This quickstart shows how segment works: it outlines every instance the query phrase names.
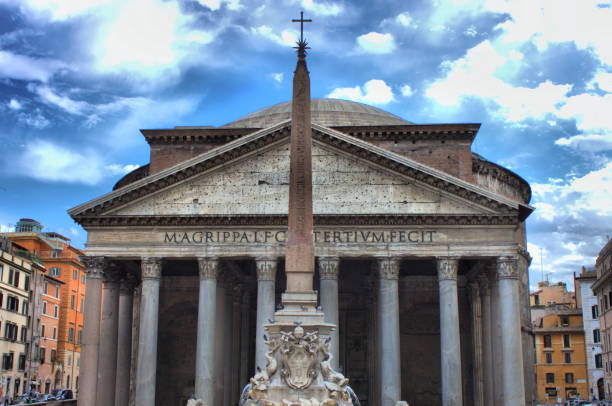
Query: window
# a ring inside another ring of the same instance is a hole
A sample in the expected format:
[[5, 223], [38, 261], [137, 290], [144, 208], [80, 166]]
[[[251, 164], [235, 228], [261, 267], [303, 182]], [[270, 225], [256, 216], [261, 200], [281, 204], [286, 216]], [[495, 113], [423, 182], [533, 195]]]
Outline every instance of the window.
[[569, 317], [567, 316], [560, 316], [560, 321], [562, 326], [568, 326], [569, 324]]
[[45, 338], [46, 337], [45, 332], [45, 325], [43, 325], [45, 324], [41, 325], [41, 337]]
[[59, 309], [57, 305], [54, 305], [54, 317], [58, 318], [56, 317], [58, 317], [58, 313]]
[[20, 273], [21, 272], [15, 271], [14, 276], [13, 283], [12, 283], [15, 287], [19, 287]]
[[72, 327], [69, 328], [68, 341], [69, 343], [73, 343], [74, 341], [74, 328]]
[[17, 339], [17, 334], [18, 326], [15, 324], [11, 322], [5, 322], [5, 333], [4, 338], [7, 340], [12, 341], [16, 341]]
[[55, 293], [54, 297], [59, 298], [59, 286], [55, 286]]
[[79, 330], [78, 332], [77, 343], [80, 345], [82, 342], [82, 330]]
[[548, 364], [552, 364], [552, 354], [551, 352], [547, 352], [545, 353], [546, 363]]
[[574, 383], [574, 377], [573, 373], [565, 373], [565, 383], [572, 384]]
[[570, 336], [569, 334], [565, 334], [563, 335], [563, 339], [564, 347], [566, 348], [570, 348]]
[[600, 334], [600, 330], [598, 329], [594, 329], [593, 332], [593, 339], [594, 343], [599, 343], [601, 339]]
[[534, 295], [534, 303], [535, 305], [539, 305], [540, 304], [540, 300], [539, 295], [535, 294], [537, 295]]
[[595, 357], [595, 364], [596, 368], [602, 368], [602, 355], [600, 354], [596, 354]]
[[68, 356], [67, 363], [68, 366], [71, 366], [72, 364], [72, 356]]
[[12, 370], [13, 368], [13, 353], [5, 353], [4, 355], [3, 353], [2, 364], [2, 369], [5, 370]]
[[48, 294], [48, 282], [45, 282], [44, 287], [44, 294]]
[[554, 384], [554, 378], [555, 380], [554, 373], [546, 373], [546, 383], [549, 384]]
[[27, 315], [28, 315], [29, 306], [28, 302], [24, 301], [22, 304], [22, 314]]
[[0, 264], [0, 281], [2, 281], [3, 277], [3, 273], [4, 269], [2, 264]]
[[70, 301], [70, 309], [73, 310], [75, 309], [75, 297], [76, 296], [72, 295]]
[[594, 305], [592, 306], [591, 307], [591, 316], [595, 319], [599, 317], [599, 306], [595, 305]]
[[77, 270], [73, 270], [73, 280], [78, 280], [78, 272]]
[[84, 284], [86, 283], [86, 278], [85, 273], [82, 273], [81, 276], [81, 283]]
[[17, 312], [19, 309], [19, 302], [18, 298], [12, 296], [8, 296], [7, 299], [7, 308], [8, 310]]
[[557, 397], [557, 389], [554, 387], [547, 387], [546, 386], [545, 391], [548, 397], [555, 398]]
[[84, 298], [82, 297], [81, 296], [79, 308], [79, 312], [83, 313], [84, 305]]
[[55, 327], [54, 327], [52, 331], [52, 339], [56, 339], [56, 335], [57, 331]]
[[58, 267], [51, 267], [49, 271], [51, 276], [58, 277], [61, 275], [61, 269]]
[[14, 271], [13, 269], [9, 267], [9, 275], [8, 282], [9, 284], [13, 284], [14, 275]]
[[611, 291], [609, 292], [608, 293], [609, 303], [612, 304], [612, 291]]
[[0, 307], [2, 307], [3, 303], [3, 295], [0, 291]]
[[544, 335], [544, 347], [549, 348], [553, 347], [552, 346], [552, 342], [551, 335]]
[[47, 313], [47, 302], [45, 301], [43, 301], [43, 308], [42, 313], [46, 315]]
[[20, 338], [22, 342], [27, 342], [27, 336], [28, 330], [26, 326], [22, 326], [21, 330], [21, 334]]
[[22, 371], [25, 370], [26, 361], [26, 357], [25, 354], [20, 354], [19, 356], [18, 365], [18, 369]]
[[571, 353], [569, 352], [565, 352], [564, 355], [564, 359], [565, 363], [570, 364], [572, 362], [571, 359]]
[[45, 363], [46, 351], [46, 349], [44, 348], [40, 348], [39, 355], [40, 353], [40, 363], [43, 364]]
[[56, 361], [56, 350], [52, 349], [50, 355], [50, 359], [51, 363], [55, 363]]

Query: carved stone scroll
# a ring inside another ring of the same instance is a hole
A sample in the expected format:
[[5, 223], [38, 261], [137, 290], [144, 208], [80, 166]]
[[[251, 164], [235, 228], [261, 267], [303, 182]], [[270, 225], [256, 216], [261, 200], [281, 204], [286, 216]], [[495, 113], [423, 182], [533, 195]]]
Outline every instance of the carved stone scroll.
[[438, 280], [457, 280], [458, 268], [458, 257], [439, 257], [437, 260]]
[[276, 258], [270, 257], [259, 257], [255, 259], [256, 264], [257, 276], [257, 280], [275, 280], [276, 276], [277, 264]]
[[218, 267], [219, 263], [217, 258], [200, 257], [202, 258], [198, 258], [199, 275], [201, 280], [206, 279], [216, 280], [218, 276]]
[[321, 257], [317, 260], [319, 260], [319, 269], [320, 279], [324, 279], [337, 280], [339, 271], [339, 258], [335, 257]]
[[376, 263], [378, 274], [380, 279], [385, 279], [396, 280], [399, 278], [400, 262], [398, 258], [379, 258]]
[[497, 259], [497, 274], [500, 279], [519, 279], [519, 274], [517, 264], [517, 258], [510, 256], [502, 256]]
[[142, 279], [161, 279], [161, 271], [162, 267], [161, 258], [155, 257], [143, 257], [141, 263], [141, 267]]

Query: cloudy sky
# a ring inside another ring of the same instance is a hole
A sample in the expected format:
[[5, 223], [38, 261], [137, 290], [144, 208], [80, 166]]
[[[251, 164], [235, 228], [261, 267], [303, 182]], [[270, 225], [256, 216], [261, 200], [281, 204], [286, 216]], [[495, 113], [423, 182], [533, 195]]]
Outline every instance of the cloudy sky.
[[316, 22], [307, 25], [307, 37], [313, 49], [309, 57], [313, 96], [345, 98], [374, 105], [416, 123], [479, 122], [483, 124], [472, 150], [516, 172], [531, 183], [536, 211], [528, 220], [529, 249], [533, 257], [532, 285], [542, 278], [542, 269], [554, 280], [566, 280], [583, 265], [590, 266], [612, 231], [612, 6], [611, 0], [371, 0], [367, 1], [327, 0], [0, 0], [0, 229], [7, 230], [21, 217], [35, 217], [51, 230], [68, 235], [78, 247], [84, 245], [85, 232], [68, 217], [65, 210], [110, 190], [117, 178], [148, 161], [148, 147], [138, 129], [181, 125], [222, 125], [255, 110], [289, 99], [295, 58], [292, 48], [299, 28], [290, 22], [302, 10]]

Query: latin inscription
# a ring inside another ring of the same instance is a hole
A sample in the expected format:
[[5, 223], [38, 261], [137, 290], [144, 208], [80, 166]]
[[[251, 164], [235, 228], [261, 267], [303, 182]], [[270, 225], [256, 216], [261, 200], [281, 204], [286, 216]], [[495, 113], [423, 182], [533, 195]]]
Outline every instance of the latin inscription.
[[[163, 242], [170, 244], [213, 244], [226, 243], [249, 244], [255, 243], [272, 244], [284, 244], [286, 240], [286, 230], [255, 230], [233, 231], [214, 231], [166, 231], [163, 236]], [[314, 231], [313, 238], [315, 244], [360, 243], [397, 243], [401, 244], [434, 243], [436, 230], [379, 230], [373, 231], [351, 230], [331, 231]]]

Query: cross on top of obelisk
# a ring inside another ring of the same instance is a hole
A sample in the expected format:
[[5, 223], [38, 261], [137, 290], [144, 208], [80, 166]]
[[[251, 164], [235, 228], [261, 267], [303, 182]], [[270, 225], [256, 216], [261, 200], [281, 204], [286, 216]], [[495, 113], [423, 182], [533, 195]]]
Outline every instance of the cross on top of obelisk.
[[298, 47], [295, 48], [298, 49], [298, 53], [301, 54], [305, 54], [305, 49], [310, 49], [307, 45], [306, 41], [304, 39], [304, 23], [307, 22], [312, 22], [312, 19], [304, 19], [304, 13], [302, 10], [300, 13], [300, 19], [292, 19], [292, 22], [299, 22], [300, 24], [300, 38], [298, 42], [297, 41]]

